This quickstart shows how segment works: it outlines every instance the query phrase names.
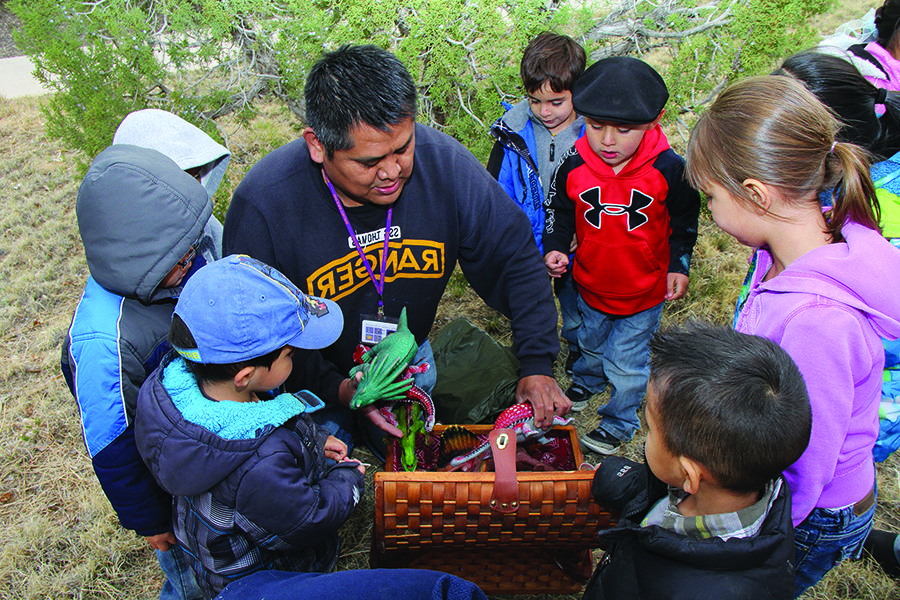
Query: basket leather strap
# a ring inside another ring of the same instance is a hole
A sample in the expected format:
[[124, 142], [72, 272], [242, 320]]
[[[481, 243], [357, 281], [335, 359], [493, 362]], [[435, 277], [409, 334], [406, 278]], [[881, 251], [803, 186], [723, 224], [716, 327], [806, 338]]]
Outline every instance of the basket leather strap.
[[502, 513], [515, 513], [518, 508], [518, 487], [516, 471], [516, 432], [511, 429], [495, 429], [490, 432], [490, 444], [493, 455], [495, 467], [495, 480], [490, 505], [492, 510]]

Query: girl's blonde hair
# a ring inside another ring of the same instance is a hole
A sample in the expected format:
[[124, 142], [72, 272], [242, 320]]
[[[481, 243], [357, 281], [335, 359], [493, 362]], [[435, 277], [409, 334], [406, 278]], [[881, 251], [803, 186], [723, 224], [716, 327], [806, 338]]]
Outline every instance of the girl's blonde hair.
[[711, 183], [721, 185], [737, 198], [761, 210], [742, 182], [753, 178], [780, 190], [782, 198], [788, 202], [819, 202], [819, 193], [832, 188], [833, 208], [825, 216], [833, 241], [842, 241], [841, 228], [848, 219], [879, 231], [880, 209], [869, 173], [869, 161], [865, 150], [852, 144], [837, 142], [835, 138], [841, 124], [823, 104], [799, 82], [789, 77], [762, 76], [745, 79], [732, 85], [720, 94], [712, 105], [699, 119], [691, 134], [686, 155], [686, 176], [693, 187], [700, 189]]

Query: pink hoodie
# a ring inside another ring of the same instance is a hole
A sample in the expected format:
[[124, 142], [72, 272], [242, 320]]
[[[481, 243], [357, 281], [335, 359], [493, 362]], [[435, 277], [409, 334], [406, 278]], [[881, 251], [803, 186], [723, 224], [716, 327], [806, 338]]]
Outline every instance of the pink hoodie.
[[879, 429], [878, 416], [884, 361], [882, 338], [895, 339], [900, 336], [900, 253], [877, 232], [855, 223], [847, 223], [842, 230], [846, 241], [818, 248], [793, 261], [783, 272], [766, 282], [761, 281], [773, 261], [767, 249], [757, 249], [757, 265], [750, 277], [748, 294], [735, 316], [735, 330], [763, 336], [780, 344], [794, 359], [804, 377], [812, 406], [813, 424], [809, 446], [800, 459], [784, 473], [793, 495], [792, 520], [795, 526], [802, 522], [814, 508], [842, 508], [858, 502], [873, 488], [875, 473], [872, 451]]
[[900, 91], [900, 62], [895, 58], [886, 49], [876, 42], [871, 42], [866, 45], [865, 49], [877, 59], [887, 73], [889, 79], [886, 77], [864, 76], [876, 87], [883, 88], [889, 91]]

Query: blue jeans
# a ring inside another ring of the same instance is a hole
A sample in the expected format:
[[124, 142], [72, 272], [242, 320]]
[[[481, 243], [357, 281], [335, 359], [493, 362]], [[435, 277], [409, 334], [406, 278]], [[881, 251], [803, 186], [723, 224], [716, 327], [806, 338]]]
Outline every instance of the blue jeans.
[[[366, 418], [357, 419], [357, 413], [341, 405], [331, 404], [311, 414], [313, 421], [346, 444], [348, 448], [348, 456], [354, 447], [354, 432], [358, 427], [364, 441], [369, 448], [380, 460], [384, 460], [386, 448], [383, 438], [386, 434]], [[430, 395], [436, 383], [436, 370], [432, 348], [429, 340], [425, 340], [419, 347], [411, 364], [429, 363], [430, 367], [426, 372], [413, 374], [414, 384]]]
[[579, 295], [571, 271], [563, 277], [556, 290], [556, 295], [559, 302], [560, 312], [562, 319], [561, 336], [568, 344], [568, 348], [570, 353], [578, 350], [577, 332], [582, 324], [582, 320], [578, 310], [577, 302]]
[[845, 559], [856, 559], [860, 557], [863, 544], [872, 528], [875, 509], [875, 504], [867, 511], [858, 517], [853, 514], [853, 507], [848, 507], [835, 509], [815, 508], [805, 520], [795, 528], [795, 555], [796, 571], [795, 598], [815, 584], [831, 569]]
[[166, 579], [160, 592], [160, 600], [199, 600], [203, 597], [195, 576], [181, 547], [176, 545], [171, 547], [167, 552], [155, 551], [161, 568], [166, 577]]
[[595, 394], [603, 392], [608, 383], [612, 386], [609, 402], [596, 411], [602, 419], [599, 428], [621, 441], [629, 441], [641, 425], [637, 412], [645, 394], [649, 375], [649, 346], [652, 336], [659, 327], [663, 303], [631, 316], [619, 317], [607, 315], [593, 308], [579, 295], [577, 304], [582, 323], [577, 333], [578, 345], [582, 354], [573, 367], [573, 384], [577, 384]]

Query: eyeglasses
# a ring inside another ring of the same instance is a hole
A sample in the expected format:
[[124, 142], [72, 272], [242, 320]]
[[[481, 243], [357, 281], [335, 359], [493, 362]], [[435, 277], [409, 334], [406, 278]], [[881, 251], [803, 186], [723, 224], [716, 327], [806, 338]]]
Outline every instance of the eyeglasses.
[[190, 247], [188, 251], [182, 259], [175, 264], [182, 268], [186, 268], [191, 262], [195, 257], [199, 247], [200, 242], [199, 240]]

